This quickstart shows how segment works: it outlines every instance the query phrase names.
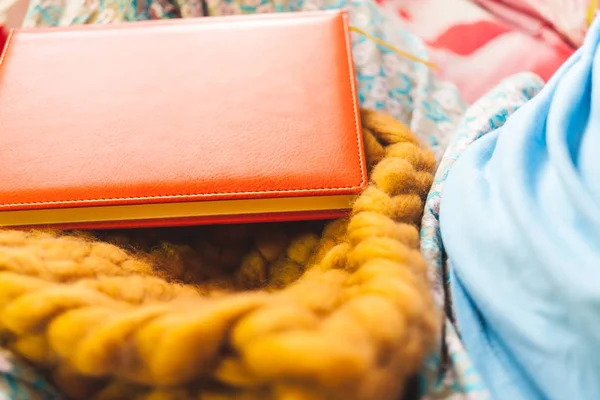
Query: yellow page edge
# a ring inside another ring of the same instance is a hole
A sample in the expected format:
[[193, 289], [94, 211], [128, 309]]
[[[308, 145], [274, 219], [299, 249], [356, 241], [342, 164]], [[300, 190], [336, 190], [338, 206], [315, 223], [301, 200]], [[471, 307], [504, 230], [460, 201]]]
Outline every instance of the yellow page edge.
[[355, 195], [337, 195], [333, 196], [318, 196], [287, 198], [210, 201], [114, 206], [102, 206], [50, 209], [34, 210], [0, 211], [0, 227], [46, 225], [144, 220], [218, 216], [264, 214], [294, 212], [323, 211], [350, 209], [356, 197]]

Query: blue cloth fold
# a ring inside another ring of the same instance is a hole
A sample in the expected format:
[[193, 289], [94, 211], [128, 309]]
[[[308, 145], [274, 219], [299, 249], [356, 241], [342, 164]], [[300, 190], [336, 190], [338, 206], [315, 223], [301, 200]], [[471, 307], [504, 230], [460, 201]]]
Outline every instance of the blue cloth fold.
[[465, 345], [496, 400], [538, 399], [577, 400], [600, 399], [600, 51], [600, 20], [596, 20], [590, 29], [584, 44], [559, 70], [538, 95], [512, 115], [504, 126], [476, 141], [458, 159], [449, 173], [440, 205], [440, 227], [443, 244], [450, 261], [450, 281], [458, 325]]

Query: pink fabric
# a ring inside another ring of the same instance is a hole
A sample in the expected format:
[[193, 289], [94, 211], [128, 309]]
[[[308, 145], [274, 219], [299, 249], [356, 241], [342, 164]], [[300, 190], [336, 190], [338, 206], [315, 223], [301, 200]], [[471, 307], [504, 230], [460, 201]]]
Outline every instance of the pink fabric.
[[405, 27], [422, 38], [429, 48], [431, 60], [440, 66], [439, 76], [457, 84], [464, 98], [471, 103], [503, 79], [517, 72], [532, 71], [546, 81], [570, 55], [581, 42], [585, 31], [587, 0], [380, 0], [383, 6], [396, 12]]
[[587, 22], [587, 8], [590, 0], [474, 0], [474, 2], [489, 10], [499, 17], [509, 21], [520, 29], [537, 35], [540, 30], [545, 30], [560, 38], [573, 47], [579, 47], [582, 43], [585, 35]]
[[[591, 0], [527, 0], [531, 7], [537, 10], [545, 21], [546, 21], [559, 33], [565, 37], [567, 41], [575, 47], [579, 47], [583, 42], [587, 28], [587, 9]], [[524, 0], [505, 0], [505, 1], [521, 3]]]

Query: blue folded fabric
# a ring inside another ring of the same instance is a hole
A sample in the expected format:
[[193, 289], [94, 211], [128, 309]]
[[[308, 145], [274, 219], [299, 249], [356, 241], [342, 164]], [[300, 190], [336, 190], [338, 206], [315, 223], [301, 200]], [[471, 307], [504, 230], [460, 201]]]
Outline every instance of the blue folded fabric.
[[600, 20], [596, 20], [590, 29], [584, 44], [561, 68], [538, 95], [512, 115], [504, 126], [476, 141], [460, 156], [449, 173], [440, 205], [440, 227], [443, 244], [450, 261], [450, 281], [458, 325], [467, 350], [495, 399], [503, 400], [540, 399], [574, 400], [600, 399], [600, 51]]

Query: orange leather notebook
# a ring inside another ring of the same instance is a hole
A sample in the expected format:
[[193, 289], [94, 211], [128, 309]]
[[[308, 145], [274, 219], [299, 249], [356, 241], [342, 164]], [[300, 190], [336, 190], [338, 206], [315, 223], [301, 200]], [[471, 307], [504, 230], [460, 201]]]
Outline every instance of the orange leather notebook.
[[344, 214], [367, 182], [362, 137], [346, 13], [342, 10], [230, 17], [11, 31], [0, 67], [0, 227], [44, 226], [93, 228], [130, 227], [326, 218]]

